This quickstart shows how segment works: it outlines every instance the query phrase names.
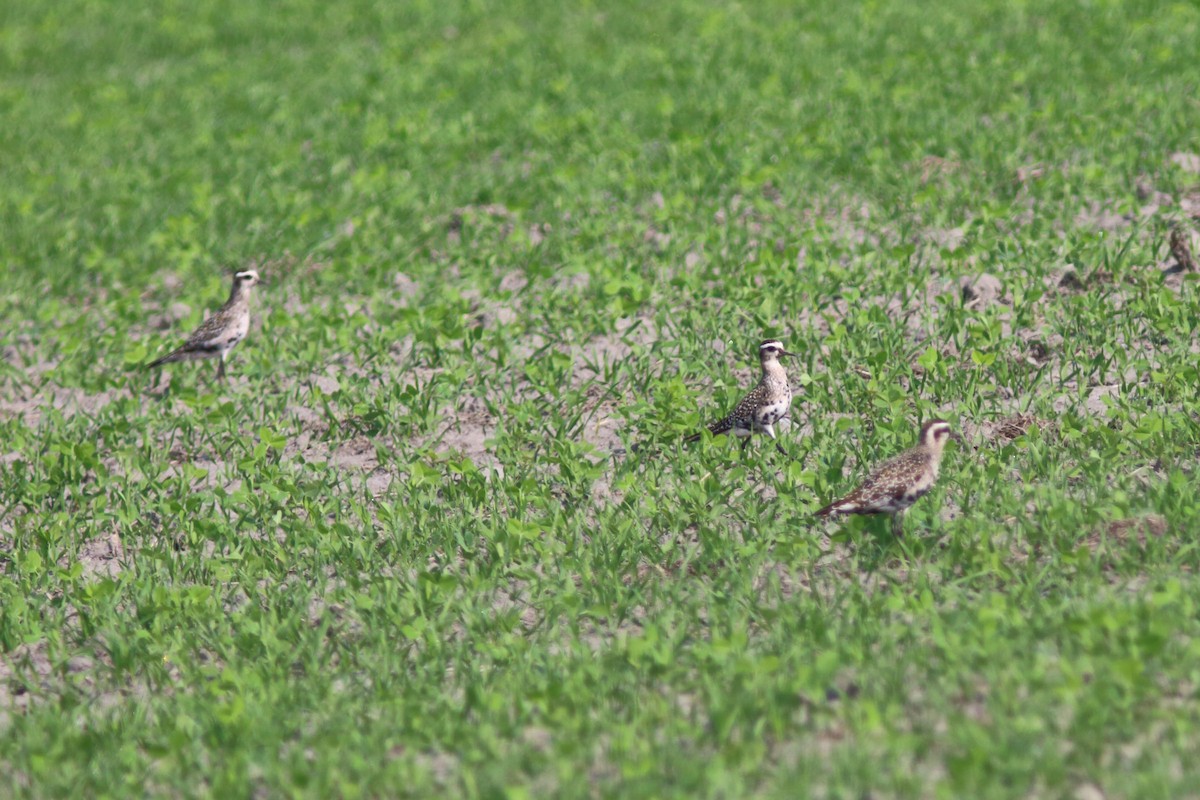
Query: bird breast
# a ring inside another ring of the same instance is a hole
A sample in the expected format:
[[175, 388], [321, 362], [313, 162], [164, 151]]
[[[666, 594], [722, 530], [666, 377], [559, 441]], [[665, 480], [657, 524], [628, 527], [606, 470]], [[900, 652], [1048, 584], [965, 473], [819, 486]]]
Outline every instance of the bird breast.
[[785, 394], [779, 394], [769, 399], [760, 406], [755, 415], [755, 421], [760, 425], [771, 425], [788, 415], [791, 404], [791, 394], [788, 390]]

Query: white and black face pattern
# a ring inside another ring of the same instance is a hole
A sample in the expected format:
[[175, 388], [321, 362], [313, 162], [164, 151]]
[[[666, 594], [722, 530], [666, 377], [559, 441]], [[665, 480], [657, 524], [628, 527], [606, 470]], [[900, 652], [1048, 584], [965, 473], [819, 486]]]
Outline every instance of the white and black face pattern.
[[760, 344], [759, 349], [760, 359], [764, 361], [773, 360], [782, 355], [792, 355], [785, 350], [782, 344], [779, 340], [765, 340]]
[[256, 285], [260, 280], [259, 274], [254, 270], [246, 270], [235, 273], [234, 278], [239, 285], [247, 288]]
[[940, 448], [944, 446], [947, 439], [952, 438], [957, 438], [952, 429], [949, 423], [943, 420], [936, 419], [926, 422], [922, 427], [920, 438], [921, 443], [927, 446]]

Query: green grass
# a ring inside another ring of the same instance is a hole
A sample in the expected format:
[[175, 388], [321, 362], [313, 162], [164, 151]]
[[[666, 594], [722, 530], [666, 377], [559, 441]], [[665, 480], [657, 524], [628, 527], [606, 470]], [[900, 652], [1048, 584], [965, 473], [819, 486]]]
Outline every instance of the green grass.
[[[1167, 275], [1166, 231], [1200, 209], [1200, 177], [1179, 154], [1200, 154], [1200, 10], [1186, 3], [715, 3], [681, 0], [652, 4], [226, 2], [134, 4], [35, 0], [0, 7], [0, 348], [0, 796], [798, 797], [1180, 797], [1200, 794], [1193, 758], [1200, 746], [1200, 557], [1194, 535], [1200, 512], [1200, 296], [1195, 275]], [[951, 448], [939, 487], [910, 512], [901, 542], [879, 521], [815, 524], [810, 513], [913, 438], [915, 422], [937, 414], [954, 420], [978, 449]], [[754, 376], [754, 346], [768, 334], [800, 353], [790, 461], [766, 447], [672, 444], [735, 400]], [[256, 293], [256, 329], [233, 354], [224, 388], [210, 363], [138, 372], [225, 297], [228, 272], [254, 261], [271, 283]], [[988, 273], [1002, 281], [1000, 301], [965, 304], [958, 281]], [[649, 439], [663, 455], [608, 459], [612, 447]], [[994, 435], [999, 423], [1021, 413], [1037, 422], [1015, 439]]]

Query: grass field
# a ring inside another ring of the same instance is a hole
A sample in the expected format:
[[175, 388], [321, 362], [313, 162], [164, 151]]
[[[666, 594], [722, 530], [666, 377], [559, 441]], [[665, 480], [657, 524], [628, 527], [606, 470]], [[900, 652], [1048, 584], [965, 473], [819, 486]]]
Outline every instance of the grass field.
[[[1167, 232], [1180, 225], [1200, 252], [1200, 8], [1189, 3], [962, 0], [781, 3], [287, 2], [27, 0], [0, 9], [0, 796], [507, 797], [1200, 798], [1200, 291], [1168, 253]], [[913, 439], [920, 419], [949, 418], [971, 445], [949, 449], [938, 489], [911, 509], [900, 541], [881, 519], [817, 523], [811, 513]], [[801, 356], [787, 365], [797, 392], [785, 458], [759, 442], [744, 453], [719, 438], [685, 448], [675, 442], [728, 408], [757, 377], [756, 344], [775, 335]], [[233, 353], [223, 387], [211, 362], [136, 369], [175, 344], [226, 297], [231, 270], [260, 268], [251, 336]], [[654, 453], [609, 458], [632, 442], [653, 442]]]

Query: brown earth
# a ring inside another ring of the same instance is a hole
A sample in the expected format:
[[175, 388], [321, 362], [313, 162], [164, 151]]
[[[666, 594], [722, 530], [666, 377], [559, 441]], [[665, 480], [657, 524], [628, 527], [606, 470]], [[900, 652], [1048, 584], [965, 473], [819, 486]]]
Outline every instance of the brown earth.
[[[1011, 358], [1046, 370], [1042, 384], [1056, 387], [1055, 412], [1073, 410], [1099, 417], [1107, 412], [1105, 398], [1115, 395], [1121, 383], [1136, 383], [1143, 378], [1134, 374], [1067, 377], [1074, 355], [1064, 352], [1065, 343], [1044, 317], [1032, 327], [1015, 330], [1004, 276], [981, 272], [932, 280], [920, 296], [867, 297], [859, 303], [877, 306], [902, 323], [917, 355], [930, 338], [930, 309], [938, 308], [938, 298], [949, 295], [974, 313], [996, 313], [1004, 335], [1012, 344]], [[620, 449], [625, 421], [618, 412], [629, 398], [602, 385], [604, 367], [623, 361], [671, 332], [660, 331], [652, 317], [620, 319], [612, 333], [590, 338], [569, 347], [577, 367], [569, 388], [582, 392], [587, 404], [580, 436], [603, 456]], [[404, 474], [379, 459], [380, 449], [364, 435], [327, 437], [330, 420], [302, 400], [287, 411], [300, 432], [290, 438], [283, 456], [327, 463], [346, 474], [350, 485], [364, 485], [375, 496]], [[33, 341], [16, 336], [4, 348], [4, 360], [25, 372], [25, 383], [0, 385], [0, 418], [21, 417], [30, 428], [42, 424], [49, 408], [67, 416], [95, 413], [114, 400], [132, 396], [128, 388], [96, 393], [38, 384], [57, 364], [39, 362]], [[440, 409], [443, 423], [428, 440], [436, 452], [462, 455], [486, 470], [503, 470], [487, 443], [498, 425], [492, 410], [506, 397], [524, 397], [527, 389], [518, 378], [493, 396], [466, 396], [457, 407]], [[853, 198], [813, 206], [796, 214], [769, 184], [761, 193], [780, 213], [792, 214], [796, 228], [820, 224], [830, 238], [869, 248], [900, 245], [901, 235], [872, 221], [881, 216], [867, 201]], [[1118, 233], [1159, 215], [1200, 219], [1200, 200], [1157, 193], [1148, 179], [1138, 190], [1145, 204], [1133, 215], [1097, 203], [1078, 212], [1075, 225]], [[587, 274], [565, 275], [552, 286], [533, 286], [523, 272], [511, 270], [498, 283], [503, 299], [463, 293], [476, 309], [476, 324], [494, 328], [515, 321], [529, 292], [586, 287]], [[1037, 426], [1045, 432], [1054, 426], [1021, 410], [1030, 398], [1000, 398], [996, 418], [960, 423], [969, 440], [1000, 445]], [[340, 375], [369, 376], [374, 383], [429, 381], [438, 370], [409, 368], [402, 374], [388, 364], [370, 372], [342, 357], [308, 380], [325, 395], [336, 393]], [[750, 250], [779, 244], [765, 241], [768, 214], [747, 198], [737, 194], [715, 215], [714, 224], [741, 226], [751, 233]], [[78, 556], [88, 576], [111, 576], [120, 571], [125, 552], [116, 537], [101, 535], [83, 545]], [[1104, 291], [1118, 308], [1125, 288], [1111, 285], [1102, 274], [1082, 276], [1066, 268], [1047, 279], [1047, 302], [1058, 293]], [[506, 207], [496, 206], [457, 208], [446, 221], [447, 237], [458, 236], [464, 224], [485, 218], [511, 235], [515, 220]], [[836, 297], [818, 312], [802, 309], [795, 314], [795, 326], [821, 333], [850, 314], [850, 305]], [[963, 245], [964, 226], [929, 230], [913, 237], [933, 261]], [[286, 255], [260, 267], [287, 284], [324, 268], [324, 263]], [[147, 331], [175, 330], [191, 312], [190, 306], [175, 301], [160, 308], [148, 302]], [[802, 437], [812, 430], [807, 421], [822, 408], [798, 388], [790, 436]], [[725, 353], [725, 343], [713, 342], [714, 353], [725, 359], [740, 384], [751, 385], [758, 369], [739, 353]], [[419, 302], [424, 286], [401, 272], [394, 277], [393, 303], [401, 307]], [[178, 460], [207, 458], [207, 486], [221, 481], [226, 472], [221, 455], [179, 452]], [[1144, 269], [1163, 273], [1167, 286], [1180, 288], [1183, 271], [1164, 248], [1162, 260]], [[929, 158], [921, 166], [924, 181], [963, 168], [955, 162]], [[734, 257], [729, 253], [706, 253], [694, 248], [684, 258], [686, 269]], [[542, 334], [528, 333], [517, 344], [517, 354], [528, 358], [546, 344]], [[643, 241], [657, 251], [670, 245], [670, 237], [647, 223]], [[593, 491], [592, 502], [602, 504], [620, 501], [605, 479]], [[1175, 153], [1169, 161], [1177, 168], [1194, 173], [1197, 155]], [[556, 231], [539, 223], [524, 233], [535, 246]], [[1034, 180], [1048, 168], [1036, 165], [1016, 174], [1018, 184]], [[229, 392], [254, 390], [232, 370]], [[298, 314], [304, 310], [295, 293], [286, 294], [285, 307]], [[411, 337], [392, 348], [398, 361], [414, 346]], [[952, 360], [969, 358], [947, 342], [943, 356]], [[1193, 228], [1185, 229], [1193, 252], [1200, 251], [1200, 239]], [[0, 518], [0, 545], [12, 529], [12, 520]], [[651, 197], [646, 204], [647, 217], [663, 200]], [[796, 267], [806, 269], [806, 252], [800, 250]], [[0, 464], [15, 459], [16, 453], [0, 453]], [[143, 395], [143, 406], [156, 400]]]

